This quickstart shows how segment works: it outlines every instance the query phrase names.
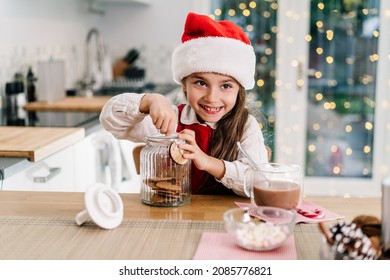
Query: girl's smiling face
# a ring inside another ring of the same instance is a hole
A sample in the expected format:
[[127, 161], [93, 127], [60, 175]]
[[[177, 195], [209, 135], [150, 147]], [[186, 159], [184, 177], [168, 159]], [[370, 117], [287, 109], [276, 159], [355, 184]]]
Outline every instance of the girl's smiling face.
[[195, 73], [185, 78], [184, 85], [184, 91], [189, 104], [195, 111], [200, 122], [207, 122], [216, 123], [225, 115], [231, 111], [235, 105], [240, 87], [240, 84], [232, 77], [214, 73]]

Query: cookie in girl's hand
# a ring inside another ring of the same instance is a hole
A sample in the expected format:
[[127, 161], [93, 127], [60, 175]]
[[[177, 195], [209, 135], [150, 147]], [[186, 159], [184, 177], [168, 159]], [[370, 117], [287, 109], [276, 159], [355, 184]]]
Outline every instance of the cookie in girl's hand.
[[188, 159], [184, 158], [183, 155], [184, 154], [189, 152], [178, 148], [179, 141], [175, 141], [170, 145], [169, 152], [170, 156], [173, 160], [175, 162], [180, 165], [184, 164], [188, 162]]

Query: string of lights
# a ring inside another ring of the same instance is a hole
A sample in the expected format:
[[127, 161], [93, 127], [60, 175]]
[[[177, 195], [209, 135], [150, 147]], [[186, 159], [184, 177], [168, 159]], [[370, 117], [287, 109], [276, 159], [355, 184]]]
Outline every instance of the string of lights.
[[[311, 0], [310, 5], [310, 31], [304, 37], [309, 47], [309, 65], [307, 73], [307, 86], [304, 79], [297, 78], [296, 87], [308, 86], [307, 126], [306, 131], [306, 176], [372, 177], [373, 139], [375, 126], [374, 117], [376, 105], [375, 97], [376, 65], [379, 59], [378, 51], [379, 27], [379, 0], [345, 0], [341, 1], [321, 0]], [[278, 86], [285, 83], [276, 78], [276, 66], [277, 60], [276, 47], [278, 32], [278, 0], [268, 0], [246, 1], [242, 0], [214, 0], [212, 17], [219, 20], [225, 19], [232, 20], [243, 28], [251, 40], [257, 57], [256, 87], [248, 93], [248, 98], [257, 110], [263, 112], [267, 122], [259, 124], [267, 128], [270, 133], [267, 139], [273, 145], [274, 140], [271, 135], [278, 120], [275, 110], [275, 100]], [[293, 60], [290, 65], [296, 68], [300, 67], [299, 61]], [[294, 12], [287, 12], [286, 16], [295, 18]], [[295, 39], [287, 36], [286, 41]], [[299, 17], [294, 20], [307, 20]]]

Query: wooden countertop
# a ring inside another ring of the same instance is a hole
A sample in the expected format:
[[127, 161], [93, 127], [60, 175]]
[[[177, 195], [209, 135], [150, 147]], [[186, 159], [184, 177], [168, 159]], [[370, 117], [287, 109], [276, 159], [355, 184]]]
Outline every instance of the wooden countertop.
[[[234, 202], [250, 202], [247, 199], [235, 196], [215, 196], [193, 195], [190, 204], [178, 207], [151, 207], [141, 203], [139, 194], [120, 194], [124, 205], [124, 219], [120, 226], [112, 230], [101, 229], [92, 222], [88, 222], [83, 226], [77, 226], [75, 222], [75, 215], [84, 209], [84, 193], [34, 192], [0, 191], [0, 226], [7, 229], [0, 237], [0, 259], [110, 259], [142, 260], [183, 259], [193, 259], [201, 237], [204, 232], [213, 233], [221, 233], [225, 232], [222, 215], [228, 209], [237, 207]], [[311, 201], [339, 214], [344, 215], [348, 221], [360, 214], [380, 216], [380, 200], [376, 199], [313, 197]], [[322, 235], [316, 224], [296, 224], [294, 231], [295, 247], [298, 259], [319, 259], [322, 240]]]
[[0, 157], [21, 157], [28, 158], [30, 161], [35, 162], [45, 158], [81, 140], [85, 137], [85, 128], [70, 128], [48, 127], [16, 127], [8, 126], [6, 127], [0, 127]]
[[46, 102], [40, 101], [27, 103], [24, 107], [24, 110], [29, 111], [56, 111], [61, 112], [59, 111], [86, 112], [101, 112], [101, 110], [104, 105], [112, 96], [97, 96], [87, 97], [75, 96], [73, 97], [68, 97], [51, 102]]
[[[193, 195], [190, 203], [186, 205], [178, 207], [152, 207], [141, 203], [139, 194], [128, 194], [120, 193], [124, 206], [124, 218], [159, 219], [194, 220], [199, 220], [222, 221], [222, 216], [223, 212], [232, 207], [237, 207], [234, 202], [249, 202], [248, 199], [236, 196], [215, 196]], [[63, 192], [36, 192], [0, 191], [0, 215], [20, 216], [52, 216], [73, 217], [80, 211], [84, 209], [84, 193]], [[376, 216], [380, 218], [381, 205], [379, 198], [352, 198], [330, 197], [310, 197], [309, 200], [329, 210], [344, 216], [346, 220], [352, 220], [355, 216], [363, 214]]]

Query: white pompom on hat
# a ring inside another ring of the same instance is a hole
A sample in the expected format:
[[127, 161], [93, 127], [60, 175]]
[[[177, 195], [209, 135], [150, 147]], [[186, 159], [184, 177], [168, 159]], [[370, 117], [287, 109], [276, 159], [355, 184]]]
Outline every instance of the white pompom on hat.
[[211, 72], [230, 76], [234, 78], [246, 89], [252, 89], [255, 83], [254, 79], [256, 59], [254, 50], [248, 38], [241, 28], [232, 22], [225, 20], [218, 22], [205, 15], [201, 15], [193, 13], [189, 13], [186, 20], [184, 30], [182, 37], [182, 44], [175, 49], [172, 56], [172, 68], [173, 78], [176, 83], [180, 84], [182, 79], [193, 73], [204, 72]]

